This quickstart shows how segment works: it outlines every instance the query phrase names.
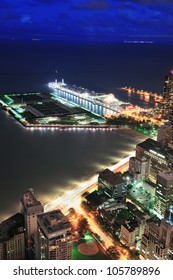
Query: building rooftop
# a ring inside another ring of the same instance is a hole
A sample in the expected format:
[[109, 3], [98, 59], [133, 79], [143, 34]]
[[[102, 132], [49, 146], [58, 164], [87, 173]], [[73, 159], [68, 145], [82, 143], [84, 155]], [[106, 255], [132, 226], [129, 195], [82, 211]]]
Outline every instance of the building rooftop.
[[3, 242], [8, 240], [12, 238], [16, 235], [22, 232], [24, 232], [24, 218], [23, 214], [19, 213], [16, 214], [5, 220], [0, 224], [0, 242]]
[[38, 223], [46, 235], [47, 237], [51, 235], [55, 237], [56, 236], [61, 235], [65, 232], [63, 231], [67, 231], [71, 230], [71, 224], [65, 215], [59, 210], [55, 210], [45, 213], [41, 214], [37, 216]]
[[28, 189], [25, 193], [22, 194], [21, 202], [24, 207], [29, 208], [27, 207], [32, 207], [37, 205], [41, 205], [40, 201], [37, 201], [34, 195], [34, 192], [32, 188]]
[[100, 209], [100, 213], [108, 222], [113, 223], [114, 222], [114, 218], [112, 214], [111, 216], [111, 212], [109, 212], [104, 209]]
[[138, 225], [137, 221], [130, 221], [132, 222], [124, 223], [123, 225], [129, 232], [133, 232], [138, 226]]
[[117, 185], [123, 182], [123, 181], [121, 177], [121, 173], [113, 173], [112, 171], [107, 168], [108, 169], [106, 169], [99, 173], [99, 179], [106, 181], [110, 184], [113, 185]]
[[93, 192], [89, 194], [85, 197], [86, 199], [92, 206], [97, 207], [103, 203], [104, 201], [103, 195], [100, 195], [96, 190], [94, 191]]
[[154, 222], [153, 223], [152, 218], [150, 222], [149, 220], [147, 223], [148, 228], [149, 226], [149, 231], [152, 232], [158, 236], [159, 234], [159, 229], [158, 225]]
[[164, 148], [161, 143], [154, 140], [150, 138], [149, 138], [144, 141], [138, 144], [137, 143], [137, 147], [140, 147], [146, 150], [151, 152], [151, 153], [159, 155], [160, 153], [161, 157], [163, 156], [167, 156], [168, 154], [173, 155], [173, 150], [169, 148]]
[[127, 201], [126, 204], [127, 206], [130, 211], [134, 211], [138, 209], [137, 208], [133, 203]]
[[141, 220], [145, 220], [147, 219], [143, 216], [146, 215], [141, 211], [138, 209], [137, 208], [134, 212], [134, 213], [137, 219], [138, 218]]
[[165, 178], [163, 179], [170, 181], [168, 180], [173, 180], [173, 169], [172, 171], [166, 172], [162, 172], [158, 173], [158, 176], [163, 177], [161, 178]]

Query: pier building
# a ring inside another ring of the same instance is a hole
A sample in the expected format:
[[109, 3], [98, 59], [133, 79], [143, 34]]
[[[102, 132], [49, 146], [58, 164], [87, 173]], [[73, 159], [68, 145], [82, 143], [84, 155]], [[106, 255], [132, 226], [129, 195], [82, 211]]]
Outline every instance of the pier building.
[[60, 83], [56, 79], [55, 82], [51, 82], [49, 83], [49, 87], [53, 88], [55, 90], [54, 95], [80, 107], [96, 115], [104, 117], [108, 116], [112, 116], [116, 115], [120, 113], [124, 110], [124, 106], [130, 105], [127, 103], [122, 102], [115, 98], [116, 97], [112, 94], [99, 94], [80, 87], [78, 87], [74, 85], [70, 85], [66, 84], [63, 79]]

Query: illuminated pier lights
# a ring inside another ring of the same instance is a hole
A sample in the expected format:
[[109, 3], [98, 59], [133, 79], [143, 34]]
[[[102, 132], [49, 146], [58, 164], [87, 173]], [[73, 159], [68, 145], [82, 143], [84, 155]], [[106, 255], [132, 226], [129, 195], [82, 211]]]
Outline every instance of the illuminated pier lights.
[[101, 100], [95, 100], [100, 96], [92, 95], [93, 93], [86, 90], [65, 84], [63, 80], [61, 81], [63, 82], [57, 82], [55, 79], [55, 82], [53, 82], [49, 83], [49, 87], [53, 88], [56, 92], [57, 95], [61, 98], [67, 100], [72, 103], [86, 110], [91, 112], [96, 115], [100, 116], [113, 115], [119, 113], [119, 106], [114, 106], [116, 105], [106, 103], [100, 99]]

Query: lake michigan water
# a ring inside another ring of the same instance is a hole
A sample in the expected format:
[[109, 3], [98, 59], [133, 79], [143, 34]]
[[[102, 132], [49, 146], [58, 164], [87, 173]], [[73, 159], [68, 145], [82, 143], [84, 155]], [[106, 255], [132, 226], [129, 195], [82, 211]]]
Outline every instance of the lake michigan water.
[[[78, 43], [38, 42], [34, 41], [28, 42], [21, 42], [9, 41], [0, 43], [0, 93], [18, 92], [49, 91], [47, 83], [56, 79], [60, 80], [64, 78], [66, 83], [75, 84], [99, 92], [114, 93], [117, 98], [145, 107], [154, 105], [145, 101], [138, 95], [128, 96], [126, 92], [119, 89], [124, 86], [130, 86], [140, 89], [161, 93], [163, 89], [164, 76], [173, 68], [173, 44], [110, 44]], [[0, 145], [1, 149], [0, 172], [0, 220], [18, 211], [21, 193], [30, 187], [34, 188], [36, 196], [44, 205], [49, 199], [53, 199], [67, 190], [77, 187], [87, 177], [117, 161], [133, 149], [138, 140], [109, 131], [31, 131], [27, 130], [5, 112], [0, 110]]]

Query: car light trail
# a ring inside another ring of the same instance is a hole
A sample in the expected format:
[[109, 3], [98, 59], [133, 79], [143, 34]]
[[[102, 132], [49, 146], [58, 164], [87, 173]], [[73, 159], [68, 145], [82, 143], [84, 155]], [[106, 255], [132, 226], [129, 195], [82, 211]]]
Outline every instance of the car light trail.
[[[97, 186], [98, 176], [99, 175], [94, 175], [92, 178], [82, 183], [81, 184], [80, 186], [75, 188], [75, 189], [68, 191], [63, 195], [62, 196], [57, 198], [49, 203], [45, 205], [45, 211], [50, 211], [55, 209], [59, 207], [62, 208], [64, 208], [65, 206], [66, 209], [72, 207], [79, 208], [80, 204], [80, 197], [85, 191], [89, 191], [92, 188]], [[120, 171], [122, 169], [127, 169], [128, 167], [129, 158], [135, 155], [135, 151], [133, 151], [130, 155], [124, 158], [119, 162], [109, 167], [110, 170], [116, 172]]]

